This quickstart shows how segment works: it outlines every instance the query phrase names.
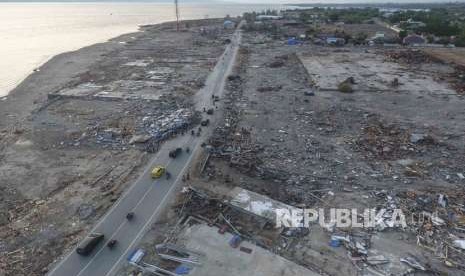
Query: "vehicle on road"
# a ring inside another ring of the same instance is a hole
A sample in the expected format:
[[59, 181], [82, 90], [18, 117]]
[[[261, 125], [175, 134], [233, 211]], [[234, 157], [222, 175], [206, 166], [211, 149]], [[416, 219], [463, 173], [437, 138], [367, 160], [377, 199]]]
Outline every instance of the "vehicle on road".
[[129, 212], [126, 216], [127, 220], [132, 220], [133, 219], [135, 214], [133, 213], [135, 212]]
[[201, 126], [208, 126], [210, 122], [210, 120], [208, 119], [201, 121]]
[[182, 153], [182, 148], [178, 148], [171, 150], [169, 153], [169, 157], [174, 158], [175, 158]]
[[115, 239], [110, 240], [107, 244], [107, 247], [111, 249], [112, 249], [116, 246], [117, 242], [117, 240]]
[[104, 238], [104, 234], [100, 233], [92, 233], [87, 237], [86, 237], [76, 249], [77, 254], [84, 256], [88, 256], [97, 246]]
[[159, 178], [164, 174], [166, 170], [165, 167], [161, 166], [155, 166], [151, 173], [151, 177], [155, 179]]
[[207, 114], [210, 115], [212, 115], [214, 113], [214, 109], [212, 108], [211, 108], [207, 110]]

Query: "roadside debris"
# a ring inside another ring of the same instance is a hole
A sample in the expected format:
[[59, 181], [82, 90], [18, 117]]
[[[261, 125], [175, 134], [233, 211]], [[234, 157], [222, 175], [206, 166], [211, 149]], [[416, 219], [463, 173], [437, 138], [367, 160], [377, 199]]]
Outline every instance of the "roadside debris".
[[338, 84], [338, 89], [340, 92], [347, 93], [351, 93], [355, 90], [353, 90], [353, 86], [355, 83], [355, 81], [353, 77], [350, 77]]
[[400, 261], [405, 263], [412, 267], [412, 268], [423, 271], [427, 270], [425, 268], [425, 267], [420, 264], [414, 257], [408, 256], [409, 257], [401, 258]]

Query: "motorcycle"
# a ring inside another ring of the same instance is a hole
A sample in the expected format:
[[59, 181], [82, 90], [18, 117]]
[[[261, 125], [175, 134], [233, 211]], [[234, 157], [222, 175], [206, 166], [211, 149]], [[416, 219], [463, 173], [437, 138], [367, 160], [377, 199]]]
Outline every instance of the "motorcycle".
[[113, 239], [111, 240], [107, 243], [107, 247], [111, 249], [112, 249], [116, 246], [117, 242], [117, 240]]
[[132, 220], [133, 219], [135, 214], [133, 213], [135, 212], [131, 212], [126, 215], [127, 220]]

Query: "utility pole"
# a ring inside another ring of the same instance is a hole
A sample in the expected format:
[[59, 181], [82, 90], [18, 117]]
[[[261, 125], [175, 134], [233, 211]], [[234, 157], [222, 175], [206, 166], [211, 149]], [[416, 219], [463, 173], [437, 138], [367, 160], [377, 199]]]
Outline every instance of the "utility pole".
[[175, 2], [175, 6], [176, 18], [177, 30], [179, 33], [180, 26], [179, 21], [180, 17], [179, 10], [178, 0], [173, 1]]

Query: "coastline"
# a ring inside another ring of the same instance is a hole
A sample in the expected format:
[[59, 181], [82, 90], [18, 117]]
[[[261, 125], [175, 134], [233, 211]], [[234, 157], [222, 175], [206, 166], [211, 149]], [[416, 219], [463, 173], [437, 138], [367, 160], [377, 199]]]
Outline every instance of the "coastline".
[[[107, 42], [122, 35], [138, 32], [141, 25], [162, 23], [171, 21], [175, 18], [168, 12], [172, 7], [166, 3], [152, 5], [140, 3], [133, 4], [125, 3], [90, 3], [83, 2], [71, 3], [36, 2], [32, 3], [0, 3], [0, 16], [2, 25], [0, 29], [0, 38], [10, 43], [0, 45], [0, 50], [10, 54], [3, 59], [3, 64], [9, 67], [0, 67], [0, 72], [2, 76], [0, 87], [0, 98], [7, 96], [29, 76], [46, 63], [58, 55], [69, 52], [74, 52], [89, 46]], [[148, 12], [143, 11], [148, 8], [159, 10], [159, 14], [148, 16]]]
[[[146, 167], [146, 163], [156, 150], [156, 142], [162, 143], [171, 137], [173, 128], [191, 125], [198, 116], [193, 107], [192, 97], [203, 86], [213, 67], [223, 53], [234, 30], [223, 28], [223, 19], [185, 20], [185, 31], [176, 32], [175, 24], [168, 22], [141, 27], [139, 31], [118, 36], [106, 42], [92, 45], [77, 50], [56, 55], [18, 85], [7, 97], [0, 101], [0, 147], [2, 184], [0, 188], [0, 198], [8, 199], [0, 201], [0, 275], [5, 270], [7, 275], [17, 275], [27, 265], [28, 275], [42, 275], [46, 268], [80, 240], [86, 232], [139, 176]], [[23, 253], [19, 261], [13, 264], [5, 252], [17, 252], [20, 248]], [[94, 94], [86, 94], [90, 86], [102, 89]], [[149, 136], [150, 141], [140, 141], [141, 136]], [[27, 226], [15, 224], [16, 220], [25, 222]], [[159, 140], [158, 134], [163, 134], [164, 140]], [[45, 252], [36, 257], [36, 251]], [[38, 243], [22, 243], [30, 240]], [[53, 235], [48, 236], [49, 228]]]
[[[136, 32], [140, 26], [158, 24], [175, 20], [173, 3], [148, 3], [144, 2], [130, 3], [126, 2], [110, 3], [90, 3], [82, 2], [65, 4], [49, 2], [35, 2], [33, 3], [0, 3], [0, 40], [9, 42], [0, 46], [0, 51], [10, 53], [1, 60], [4, 67], [0, 67], [0, 98], [6, 96], [36, 69], [44, 64], [56, 55], [76, 50], [98, 43], [103, 43], [121, 35]], [[209, 5], [201, 3], [187, 3], [182, 5], [181, 16], [183, 20], [197, 20], [205, 17], [212, 18], [223, 17], [227, 14], [233, 16], [240, 15], [245, 11], [267, 9], [270, 5], [240, 5], [228, 3], [220, 3]]]
[[16, 121], [23, 121], [27, 115], [47, 101], [47, 94], [62, 87], [68, 82], [72, 80], [72, 71], [76, 75], [83, 72], [98, 58], [102, 55], [118, 47], [117, 41], [126, 38], [140, 34], [140, 30], [120, 35], [103, 42], [82, 47], [76, 50], [61, 53], [50, 58], [38, 67], [35, 71], [24, 77], [24, 79], [18, 83], [16, 87], [9, 91], [8, 95], [1, 98], [0, 103], [0, 128], [6, 127]]

